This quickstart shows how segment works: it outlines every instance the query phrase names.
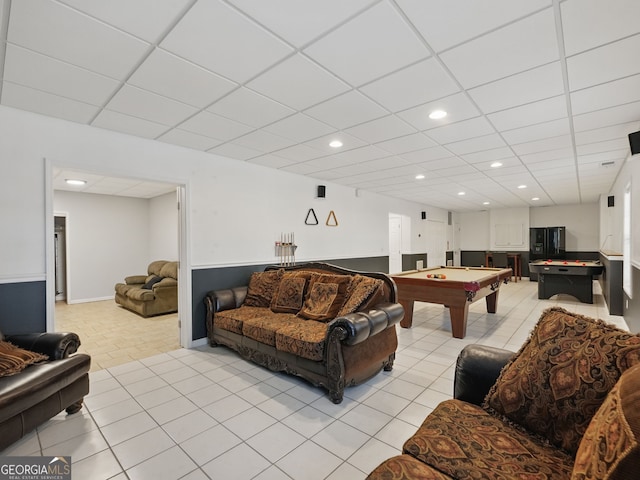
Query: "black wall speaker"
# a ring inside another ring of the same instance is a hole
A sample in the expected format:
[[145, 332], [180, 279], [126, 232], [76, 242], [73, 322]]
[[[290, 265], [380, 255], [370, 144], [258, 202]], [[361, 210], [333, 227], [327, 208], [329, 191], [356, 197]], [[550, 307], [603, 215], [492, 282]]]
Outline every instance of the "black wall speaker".
[[640, 131], [632, 133], [631, 132], [628, 136], [629, 138], [630, 148], [632, 155], [639, 154], [640, 154]]
[[325, 198], [326, 194], [326, 186], [322, 185], [318, 185], [317, 188], [317, 198]]
[[421, 214], [421, 219], [424, 220], [426, 219], [426, 211], [422, 211]]
[[608, 196], [607, 203], [608, 201], [608, 207], [614, 207], [614, 196]]

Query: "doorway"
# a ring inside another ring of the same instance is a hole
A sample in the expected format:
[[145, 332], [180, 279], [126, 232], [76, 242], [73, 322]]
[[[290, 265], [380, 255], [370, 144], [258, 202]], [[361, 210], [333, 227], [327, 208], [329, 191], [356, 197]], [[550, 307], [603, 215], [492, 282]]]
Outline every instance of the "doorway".
[[[55, 310], [56, 299], [61, 299], [61, 273], [64, 272], [64, 289], [65, 301], [70, 299], [69, 282], [71, 277], [69, 271], [69, 250], [71, 243], [69, 237], [69, 217], [64, 217], [64, 237], [65, 249], [61, 244], [61, 220], [55, 218], [63, 215], [54, 214], [54, 166], [51, 161], [45, 159], [46, 201], [46, 230], [51, 233], [46, 236], [46, 282], [47, 286], [46, 303], [47, 316], [46, 323], [47, 331], [56, 331]], [[177, 258], [179, 263], [178, 276], [178, 293], [177, 338], [176, 342], [178, 346], [189, 347], [193, 346], [191, 316], [191, 280], [188, 256], [189, 244], [187, 236], [188, 227], [187, 188], [187, 182], [176, 184], [174, 179], [171, 184], [158, 179], [140, 179], [148, 186], [154, 182], [159, 183], [165, 183], [173, 188], [174, 207], [177, 212], [176, 234], [178, 238], [176, 250], [171, 259]], [[62, 268], [63, 263], [58, 253], [64, 252], [64, 264], [67, 268]], [[106, 176], [110, 174], [92, 172], [88, 175]], [[114, 284], [125, 279], [108, 280]], [[80, 222], [84, 230], [92, 228]], [[109, 291], [109, 298], [113, 302], [113, 294]], [[130, 274], [146, 273], [146, 267], [144, 272], [131, 272]], [[122, 180], [124, 178], [112, 175], [113, 178]], [[55, 169], [65, 168], [56, 164]], [[80, 293], [76, 292], [79, 298], [84, 298]]]
[[55, 301], [66, 301], [67, 289], [67, 273], [66, 260], [67, 256], [66, 249], [66, 215], [55, 215], [54, 220], [55, 276]]

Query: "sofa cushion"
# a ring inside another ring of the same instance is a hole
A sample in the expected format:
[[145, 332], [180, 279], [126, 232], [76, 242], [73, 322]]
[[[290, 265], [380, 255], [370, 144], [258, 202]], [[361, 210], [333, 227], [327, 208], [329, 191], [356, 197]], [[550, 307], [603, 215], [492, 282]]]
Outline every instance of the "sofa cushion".
[[152, 275], [141, 288], [148, 290], [151, 290], [153, 286], [154, 285], [159, 282], [162, 281], [162, 277]]
[[315, 361], [322, 361], [324, 357], [328, 325], [327, 323], [310, 320], [305, 322], [299, 319], [294, 323], [278, 328], [275, 334], [275, 345], [278, 350]]
[[42, 361], [48, 360], [48, 356], [20, 348], [6, 341], [0, 341], [0, 377], [15, 375], [20, 372], [29, 365]]
[[162, 276], [161, 271], [162, 267], [168, 262], [165, 260], [158, 260], [150, 263], [147, 269], [148, 276], [149, 275], [153, 275]]
[[542, 435], [555, 445], [575, 454], [582, 438], [592, 418], [609, 392], [626, 369], [640, 361], [640, 335], [634, 335], [598, 320], [571, 313], [557, 306], [545, 311], [528, 339], [510, 363], [506, 365], [485, 399], [484, 406], [491, 411], [501, 415], [535, 433]]
[[297, 313], [303, 306], [306, 290], [310, 276], [301, 275], [296, 273], [284, 273], [280, 282], [273, 296], [270, 307], [273, 312], [286, 313]]
[[303, 307], [298, 313], [300, 317], [311, 320], [324, 321], [334, 320], [345, 301], [351, 280], [351, 276], [345, 275], [326, 275], [322, 274], [312, 279]]
[[450, 477], [436, 470], [424, 463], [409, 455], [404, 454], [389, 458], [381, 464], [367, 476], [366, 480], [452, 480]]
[[169, 261], [164, 264], [160, 270], [159, 276], [164, 278], [168, 277], [177, 280], [178, 278], [178, 261]]
[[366, 304], [369, 298], [373, 295], [376, 290], [382, 286], [383, 282], [382, 280], [369, 277], [362, 275], [355, 275], [352, 279], [350, 288], [348, 293], [348, 297], [340, 309], [337, 315], [341, 316], [358, 311], [362, 305]]
[[115, 292], [121, 295], [126, 296], [126, 293], [133, 288], [138, 288], [141, 286], [139, 285], [130, 285], [122, 283], [117, 283], [115, 286]]
[[572, 480], [601, 479], [626, 479], [637, 478], [640, 461], [640, 395], [640, 365], [636, 365], [623, 373], [620, 379], [608, 395], [591, 422], [581, 442], [577, 452], [572, 476]]
[[270, 307], [273, 296], [280, 282], [283, 273], [282, 269], [260, 272], [255, 272], [251, 274], [246, 299], [245, 297], [244, 305], [257, 307]]
[[151, 301], [155, 299], [155, 295], [152, 290], [148, 290], [140, 288], [133, 288], [126, 291], [126, 297], [132, 300], [143, 301]]
[[245, 320], [265, 317], [265, 307], [255, 307], [243, 305], [241, 307], [216, 313], [214, 319], [214, 325], [218, 328], [242, 335], [242, 327]]
[[570, 478], [574, 458], [565, 452], [513, 426], [490, 414], [480, 407], [463, 401], [452, 399], [440, 403], [427, 417], [416, 433], [406, 441], [403, 447], [404, 452], [456, 479], [463, 480], [498, 480], [515, 479], [558, 480]]
[[302, 322], [294, 314], [282, 313], [276, 313], [272, 312], [268, 309], [263, 309], [263, 315], [257, 318], [247, 319], [243, 322], [242, 333], [245, 337], [251, 338], [261, 343], [275, 347], [276, 343], [276, 332], [281, 328], [288, 325]]

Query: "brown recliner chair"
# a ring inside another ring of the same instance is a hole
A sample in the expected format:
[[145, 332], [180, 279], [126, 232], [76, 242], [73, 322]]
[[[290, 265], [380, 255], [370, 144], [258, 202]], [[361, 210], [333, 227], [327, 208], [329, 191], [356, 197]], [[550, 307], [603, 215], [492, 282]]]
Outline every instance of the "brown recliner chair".
[[148, 267], [148, 275], [133, 275], [125, 278], [125, 283], [116, 283], [115, 288], [115, 302], [144, 317], [172, 313], [178, 311], [178, 262], [159, 260], [150, 263]]
[[21, 371], [13, 375], [0, 377], [0, 452], [37, 427], [63, 410], [70, 414], [76, 413], [81, 409], [84, 396], [89, 393], [89, 372], [91, 359], [88, 355], [80, 353], [74, 355], [80, 344], [79, 337], [73, 333], [40, 333], [16, 335], [4, 337], [0, 331], [0, 339], [26, 350], [46, 355], [50, 359], [26, 367]]

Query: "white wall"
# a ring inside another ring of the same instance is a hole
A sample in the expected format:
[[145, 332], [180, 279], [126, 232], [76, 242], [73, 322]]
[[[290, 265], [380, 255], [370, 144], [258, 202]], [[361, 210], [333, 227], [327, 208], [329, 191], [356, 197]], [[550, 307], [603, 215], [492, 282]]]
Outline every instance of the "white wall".
[[482, 211], [478, 212], [461, 212], [458, 217], [460, 224], [460, 249], [464, 251], [484, 251], [490, 249], [490, 218], [489, 211]]
[[148, 224], [149, 236], [148, 260], [166, 260], [171, 261], [178, 260], [178, 254], [179, 250], [178, 241], [179, 229], [178, 231], [179, 220], [177, 206], [177, 196], [175, 192], [171, 192], [148, 200], [149, 210], [149, 220]]
[[66, 213], [67, 271], [67, 303], [76, 303], [104, 299], [113, 297], [115, 283], [122, 282], [125, 275], [145, 274], [148, 261], [149, 229], [149, 200], [62, 191], [55, 191], [54, 196], [54, 213]]
[[[632, 227], [632, 240], [633, 246], [640, 245], [640, 155], [633, 156], [629, 155], [626, 159], [611, 190], [607, 195], [603, 195], [600, 200], [601, 227], [599, 232], [600, 238], [600, 244], [604, 245], [603, 249], [613, 253], [623, 254], [623, 217], [624, 213], [623, 202], [625, 189], [628, 183], [632, 181], [632, 217], [634, 221]], [[614, 207], [607, 207], [607, 196], [614, 196]], [[635, 247], [638, 252], [639, 247]]]
[[588, 204], [542, 207], [530, 208], [530, 215], [531, 227], [562, 226], [566, 226], [566, 250], [579, 252], [584, 251], [598, 251], [602, 248], [599, 239], [600, 232], [599, 230], [600, 208], [598, 203]]

